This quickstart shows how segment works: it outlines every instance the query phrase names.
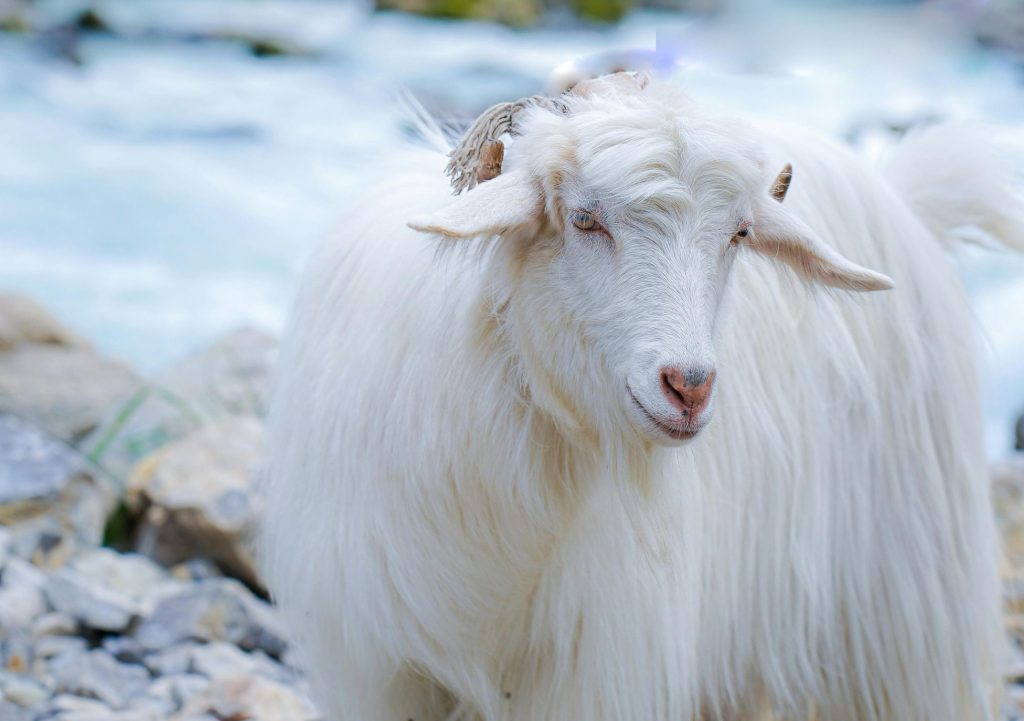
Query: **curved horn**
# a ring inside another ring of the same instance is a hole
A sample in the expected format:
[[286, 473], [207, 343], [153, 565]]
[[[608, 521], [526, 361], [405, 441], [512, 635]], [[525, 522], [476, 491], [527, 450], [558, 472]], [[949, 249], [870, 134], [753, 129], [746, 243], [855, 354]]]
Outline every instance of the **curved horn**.
[[455, 194], [474, 187], [477, 183], [492, 179], [500, 174], [504, 152], [504, 147], [499, 138], [506, 133], [513, 135], [519, 134], [515, 118], [524, 110], [531, 107], [541, 107], [564, 114], [569, 110], [564, 103], [556, 99], [543, 96], [533, 96], [513, 102], [494, 105], [483, 113], [466, 132], [456, 147], [451, 151], [445, 173], [449, 177]]
[[789, 163], [786, 164], [775, 180], [770, 190], [770, 195], [777, 201], [782, 203], [788, 191], [792, 178], [792, 165]]

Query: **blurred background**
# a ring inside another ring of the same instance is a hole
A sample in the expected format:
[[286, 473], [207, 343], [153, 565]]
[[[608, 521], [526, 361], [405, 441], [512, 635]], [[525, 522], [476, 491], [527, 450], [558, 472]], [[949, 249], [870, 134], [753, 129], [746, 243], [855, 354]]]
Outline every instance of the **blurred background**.
[[[265, 384], [298, 270], [316, 243], [345, 221], [344, 208], [400, 159], [412, 136], [399, 102], [406, 92], [447, 121], [466, 122], [491, 104], [541, 92], [552, 70], [568, 62], [615, 50], [675, 72], [698, 100], [736, 114], [795, 121], [828, 134], [877, 159], [914, 124], [952, 118], [984, 124], [1024, 181], [1024, 0], [781, 3], [731, 0], [44, 0], [42, 0], [0, 0], [0, 719], [315, 718], [268, 610], [246, 543], [261, 506], [256, 484]], [[977, 314], [988, 450], [995, 469], [997, 503], [1009, 549], [1010, 630], [1018, 634], [1024, 548], [1024, 468], [1012, 449], [1024, 443], [1024, 257], [969, 247], [955, 258]], [[1024, 680], [1024, 655], [1016, 651], [1007, 677]], [[1019, 715], [1013, 685], [1007, 715]]]

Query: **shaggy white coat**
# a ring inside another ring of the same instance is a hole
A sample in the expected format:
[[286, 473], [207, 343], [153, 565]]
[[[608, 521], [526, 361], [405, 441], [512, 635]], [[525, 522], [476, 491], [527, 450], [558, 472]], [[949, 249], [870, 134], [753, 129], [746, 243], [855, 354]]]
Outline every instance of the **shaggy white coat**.
[[[284, 346], [272, 412], [263, 565], [327, 721], [669, 721], [770, 718], [833, 721], [965, 721], [991, 718], [1001, 650], [996, 540], [989, 504], [969, 308], [945, 251], [965, 225], [1010, 243], [1022, 220], [1004, 177], [980, 143], [956, 128], [929, 129], [905, 140], [882, 175], [839, 146], [800, 131], [768, 130], [705, 115], [663, 81], [634, 96], [576, 99], [568, 117], [537, 110], [507, 154], [505, 174], [451, 201], [440, 154], [410, 152], [409, 171], [356, 210], [308, 266]], [[846, 258], [890, 276], [896, 289], [859, 295], [809, 282], [762, 250], [728, 249], [731, 225], [752, 214], [784, 162], [794, 164], [793, 186], [781, 207]], [[713, 420], [692, 442], [674, 445], [638, 418], [623, 388], [666, 359], [715, 365], [718, 379]], [[578, 204], [599, 210], [609, 238], [576, 237], [564, 218]], [[438, 240], [405, 225], [425, 213], [415, 225], [476, 239]]]

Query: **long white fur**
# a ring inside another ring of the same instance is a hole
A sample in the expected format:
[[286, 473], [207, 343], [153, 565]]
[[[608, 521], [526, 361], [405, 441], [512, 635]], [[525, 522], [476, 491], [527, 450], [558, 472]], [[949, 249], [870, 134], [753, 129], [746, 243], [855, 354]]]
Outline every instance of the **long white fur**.
[[[410, 171], [364, 203], [309, 265], [285, 340], [272, 412], [263, 563], [266, 579], [294, 634], [317, 701], [330, 721], [672, 721], [743, 718], [961, 721], [991, 718], [1001, 650], [995, 538], [989, 506], [968, 306], [943, 247], [954, 224], [974, 223], [1010, 242], [1004, 209], [991, 205], [995, 170], [955, 151], [960, 138], [915, 139], [913, 164], [893, 158], [893, 183], [828, 141], [703, 116], [665, 82], [656, 81], [636, 98], [581, 98], [566, 118], [538, 112], [506, 157], [505, 173], [528, 173], [566, 203], [600, 185], [603, 201], [641, 213], [616, 228], [661, 228], [674, 242], [631, 243], [634, 271], [655, 286], [620, 292], [622, 264], [552, 224], [561, 211], [557, 198], [498, 237], [442, 241], [407, 229], [406, 221], [449, 204], [441, 154], [410, 153]], [[896, 290], [871, 294], [836, 292], [806, 282], [769, 257], [741, 248], [718, 289], [699, 249], [720, 231], [706, 232], [751, 183], [765, 188], [787, 160], [795, 169], [786, 207], [839, 254], [891, 276]], [[714, 421], [688, 446], [662, 446], [637, 420], [623, 384], [663, 356], [713, 362], [719, 377]], [[678, 269], [688, 257], [705, 279]]]

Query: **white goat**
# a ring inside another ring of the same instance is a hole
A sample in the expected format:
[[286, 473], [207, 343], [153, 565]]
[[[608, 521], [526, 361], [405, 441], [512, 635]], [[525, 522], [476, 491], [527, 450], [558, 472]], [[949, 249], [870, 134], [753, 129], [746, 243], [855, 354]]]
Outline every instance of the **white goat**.
[[[263, 553], [267, 580], [294, 634], [317, 701], [330, 721], [681, 721], [722, 718], [932, 721], [990, 719], [998, 683], [1000, 627], [996, 540], [990, 515], [969, 308], [942, 246], [965, 224], [1008, 242], [1024, 220], [992, 156], [954, 129], [938, 127], [909, 137], [881, 176], [847, 151], [801, 131], [787, 134], [705, 114], [667, 81], [619, 76], [591, 82], [553, 101], [525, 101], [488, 114], [454, 156], [457, 179], [504, 129], [516, 133], [501, 174], [453, 200], [440, 174], [440, 154], [409, 161], [414, 169], [364, 207], [310, 264], [283, 349], [271, 423], [268, 504]], [[825, 291], [820, 284], [851, 290], [895, 289], [871, 294]]]

